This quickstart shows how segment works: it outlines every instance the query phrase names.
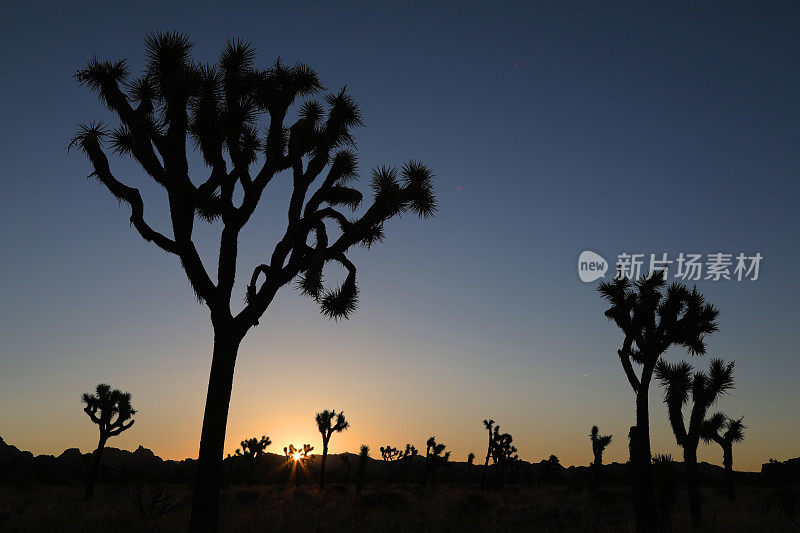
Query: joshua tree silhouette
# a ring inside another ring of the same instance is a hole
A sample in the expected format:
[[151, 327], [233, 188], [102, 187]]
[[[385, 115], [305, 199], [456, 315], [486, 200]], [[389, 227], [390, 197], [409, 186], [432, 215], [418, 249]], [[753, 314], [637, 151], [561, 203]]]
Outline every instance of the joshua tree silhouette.
[[345, 482], [345, 486], [349, 486], [351, 467], [352, 466], [350, 456], [346, 453], [344, 453], [339, 456], [342, 462], [346, 466]]
[[411, 463], [414, 457], [418, 455], [418, 450], [411, 444], [407, 443], [404, 451], [400, 455], [400, 459], [403, 470], [404, 481], [408, 482]]
[[388, 445], [380, 448], [381, 455], [387, 467], [387, 484], [391, 485], [392, 481], [392, 462], [399, 460], [402, 456], [402, 452], [396, 448]]
[[490, 458], [491, 458], [493, 442], [493, 429], [495, 422], [491, 419], [484, 419], [483, 424], [488, 433], [488, 444], [482, 476], [482, 485], [485, 486], [489, 463]]
[[[624, 336], [622, 346], [617, 352], [624, 371], [636, 397], [636, 438], [631, 441], [637, 444], [632, 454], [634, 507], [637, 532], [654, 531], [657, 527], [657, 513], [653, 497], [649, 427], [648, 391], [655, 367], [662, 354], [672, 345], [682, 346], [692, 355], [702, 355], [706, 353], [705, 336], [719, 329], [716, 320], [720, 312], [715, 307], [705, 302], [704, 297], [694, 288], [690, 291], [686, 286], [674, 283], [667, 287], [663, 270], [633, 282], [625, 278], [599, 283], [598, 292], [612, 305], [604, 314], [621, 329]], [[635, 375], [633, 363], [641, 364], [642, 370], [640, 376]]]
[[508, 433], [500, 433], [500, 426], [496, 425], [493, 432], [491, 450], [492, 460], [498, 471], [498, 481], [500, 486], [504, 486], [504, 478], [505, 470], [508, 464], [518, 459], [517, 448], [512, 445], [513, 437]]
[[95, 483], [99, 472], [100, 464], [105, 445], [109, 438], [120, 434], [131, 427], [135, 421], [131, 418], [137, 411], [131, 407], [131, 394], [117, 389], [112, 390], [108, 384], [97, 384], [95, 394], [83, 393], [81, 400], [85, 404], [84, 411], [94, 423], [98, 425], [100, 435], [98, 445], [92, 456], [92, 460], [85, 493], [85, 499], [92, 499]]
[[311, 461], [310, 452], [315, 448], [309, 444], [304, 444], [302, 448], [296, 448], [291, 444], [283, 449], [286, 458], [287, 480], [287, 485], [294, 478], [296, 486], [300, 486], [300, 473], [306, 471], [306, 464]]
[[327, 458], [329, 441], [334, 432], [341, 432], [349, 428], [349, 424], [341, 410], [338, 414], [333, 410], [324, 410], [316, 414], [315, 418], [318, 429], [322, 436], [323, 450], [320, 467], [320, 490], [324, 489], [326, 460]]
[[[201, 438], [190, 530], [213, 530], [217, 529], [221, 465], [236, 356], [244, 336], [259, 321], [280, 288], [297, 278], [299, 290], [317, 301], [323, 314], [334, 319], [350, 317], [357, 306], [356, 266], [345, 255], [354, 245], [369, 247], [383, 239], [386, 220], [410, 212], [426, 219], [437, 210], [431, 170], [412, 160], [398, 170], [383, 166], [372, 173], [373, 202], [360, 217], [350, 221], [339, 208], [358, 209], [363, 194], [347, 184], [358, 176], [352, 129], [362, 125], [360, 109], [345, 89], [324, 96], [324, 104], [312, 99], [299, 106], [299, 119], [287, 128], [284, 124], [288, 110], [297, 99], [314, 95], [324, 88], [315, 71], [303, 64], [288, 66], [278, 60], [268, 69], [256, 69], [254, 47], [239, 40], [228, 41], [215, 66], [204, 65], [191, 59], [192, 44], [186, 35], [176, 33], [150, 33], [146, 39], [146, 68], [142, 76], [132, 78], [126, 62], [92, 60], [74, 75], [78, 82], [89, 87], [120, 118], [120, 126], [110, 131], [101, 123], [84, 123], [70, 143], [88, 155], [95, 176], [118, 200], [131, 206], [130, 223], [144, 239], [177, 256], [198, 299], [209, 307], [214, 334], [212, 362]], [[285, 233], [263, 263], [254, 267], [247, 283], [244, 309], [237, 313], [231, 307], [237, 264], [239, 234], [255, 212], [264, 190], [278, 173], [289, 170], [292, 174], [292, 190]], [[145, 220], [141, 193], [116, 179], [104, 149], [107, 144], [114, 153], [132, 156], [155, 182], [167, 190], [173, 235], [159, 232]], [[210, 276], [192, 238], [196, 218], [222, 226], [215, 282]], [[207, 176], [192, 182], [186, 149], [190, 139], [211, 171]], [[323, 286], [323, 267], [334, 260], [349, 272], [341, 286], [327, 291]], [[334, 224], [337, 238], [329, 243], [328, 226]]]
[[594, 459], [592, 463], [592, 469], [595, 488], [600, 487], [600, 478], [602, 470], [603, 458], [603, 454], [606, 447], [611, 443], [612, 435], [600, 436], [598, 427], [593, 425], [589, 436], [592, 444], [592, 448]]
[[356, 493], [359, 494], [361, 493], [363, 487], [367, 468], [369, 459], [369, 445], [361, 445], [360, 450], [358, 463], [357, 478], [357, 484]]
[[248, 461], [252, 463], [262, 455], [267, 447], [273, 443], [267, 436], [263, 436], [259, 439], [255, 437], [241, 441], [241, 449], [235, 449], [235, 455], [240, 456], [244, 456]]
[[444, 452], [446, 444], [436, 443], [435, 436], [431, 436], [426, 443], [426, 454], [425, 469], [426, 473], [425, 480], [425, 485], [429, 482], [433, 485], [435, 485], [435, 474], [439, 467], [448, 463], [451, 452], [450, 451]]
[[472, 483], [472, 472], [474, 467], [475, 453], [469, 452], [467, 460], [467, 484]]
[[[667, 405], [669, 418], [678, 445], [682, 447], [686, 473], [687, 493], [689, 501], [691, 518], [696, 528], [702, 529], [702, 514], [697, 472], [697, 449], [701, 435], [704, 418], [709, 407], [715, 402], [719, 395], [727, 392], [734, 387], [733, 372], [734, 362], [726, 364], [720, 359], [711, 360], [709, 373], [698, 372], [692, 373], [692, 368], [685, 360], [675, 364], [670, 364], [661, 359], [657, 364], [655, 370], [656, 376], [665, 388], [664, 401]], [[688, 402], [690, 391], [692, 400], [688, 429], [685, 424], [682, 408]]]
[[[726, 486], [728, 497], [731, 502], [735, 502], [736, 498], [732, 466], [733, 464], [732, 449], [733, 443], [738, 443], [744, 440], [744, 429], [746, 429], [742, 422], [743, 417], [735, 420], [722, 413], [718, 412], [703, 422], [701, 429], [701, 437], [704, 442], [708, 443], [712, 441], [720, 445], [723, 450], [723, 462], [725, 474]], [[719, 433], [724, 430], [722, 434]]]
[[655, 494], [659, 512], [658, 515], [659, 522], [658, 533], [672, 533], [671, 512], [678, 498], [678, 492], [675, 481], [674, 466], [671, 455], [667, 454], [656, 454], [652, 461], [654, 466], [655, 482]]

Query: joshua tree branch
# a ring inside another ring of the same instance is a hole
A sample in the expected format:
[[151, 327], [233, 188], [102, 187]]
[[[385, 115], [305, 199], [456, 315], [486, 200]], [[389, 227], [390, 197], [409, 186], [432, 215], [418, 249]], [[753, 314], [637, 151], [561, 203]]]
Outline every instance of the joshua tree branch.
[[135, 420], [131, 420], [127, 423], [124, 423], [114, 429], [112, 429], [107, 433], [109, 437], [118, 435], [124, 431], [130, 428], [135, 422]]
[[100, 147], [98, 141], [93, 139], [85, 139], [82, 143], [82, 147], [89, 157], [94, 167], [93, 175], [119, 200], [128, 203], [131, 208], [131, 223], [145, 240], [153, 242], [165, 251], [175, 254], [179, 253], [176, 242], [151, 228], [143, 219], [144, 207], [140, 192], [136, 188], [128, 187], [116, 179], [111, 172], [107, 158]]
[[630, 354], [633, 339], [629, 336], [626, 336], [622, 349], [618, 350], [618, 354], [623, 368], [628, 379], [632, 387], [634, 392], [638, 392], [641, 385], [640, 382], [633, 369]]

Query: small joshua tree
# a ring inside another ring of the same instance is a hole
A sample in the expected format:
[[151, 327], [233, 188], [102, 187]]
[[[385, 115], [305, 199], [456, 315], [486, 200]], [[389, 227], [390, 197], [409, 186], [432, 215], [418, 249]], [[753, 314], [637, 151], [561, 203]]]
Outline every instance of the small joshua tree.
[[419, 452], [412, 444], [407, 443], [404, 451], [401, 453], [400, 460], [403, 468], [405, 481], [408, 482], [410, 469], [413, 458], [417, 456]]
[[334, 432], [341, 432], [348, 429], [349, 425], [342, 411], [337, 414], [334, 410], [325, 410], [316, 414], [315, 418], [318, 429], [322, 436], [323, 446], [323, 450], [320, 467], [320, 490], [324, 489], [326, 460], [327, 458], [329, 441]]
[[[678, 445], [682, 447], [686, 472], [687, 491], [692, 521], [698, 530], [702, 530], [702, 514], [697, 471], [697, 449], [701, 434], [704, 418], [709, 407], [715, 402], [719, 395], [725, 393], [734, 387], [733, 373], [734, 363], [725, 364], [721, 359], [714, 359], [711, 363], [709, 373], [696, 372], [692, 375], [692, 367], [684, 361], [674, 364], [659, 360], [655, 370], [657, 378], [665, 388], [664, 402], [667, 404], [669, 419]], [[683, 407], [688, 401], [691, 392], [692, 404], [688, 430], [684, 422]]]
[[468, 454], [467, 463], [467, 482], [470, 483], [472, 482], [472, 471], [474, 467], [475, 454], [471, 452]]
[[603, 454], [605, 449], [610, 443], [612, 439], [612, 435], [599, 436], [599, 429], [597, 426], [593, 426], [589, 437], [592, 444], [592, 449], [594, 457], [594, 461], [592, 463], [592, 468], [594, 483], [595, 487], [599, 487], [603, 461]]
[[294, 477], [296, 485], [299, 486], [300, 482], [299, 477], [300, 470], [305, 471], [307, 463], [311, 461], [310, 452], [315, 448], [309, 444], [304, 444], [302, 448], [295, 448], [292, 443], [288, 447], [284, 447], [283, 449], [286, 459], [286, 465], [288, 474], [287, 483]]
[[360, 450], [358, 463], [357, 480], [357, 486], [356, 493], [359, 494], [361, 493], [364, 483], [367, 468], [369, 459], [369, 445], [361, 445]]
[[426, 452], [425, 471], [426, 469], [425, 484], [429, 482], [435, 486], [435, 474], [439, 467], [448, 463], [451, 453], [450, 451], [444, 452], [446, 445], [441, 443], [437, 443], [434, 435], [426, 441]]
[[273, 443], [267, 436], [263, 436], [259, 439], [255, 437], [241, 441], [241, 449], [235, 449], [235, 455], [245, 457], [248, 462], [252, 464], [261, 456], [265, 453], [265, 449]]
[[513, 437], [508, 433], [500, 433], [500, 427], [495, 425], [493, 433], [492, 446], [491, 445], [493, 463], [496, 467], [498, 472], [498, 481], [500, 486], [504, 486], [504, 476], [507, 465], [517, 459], [517, 448], [512, 445]]
[[392, 463], [400, 459], [402, 455], [401, 451], [389, 445], [380, 448], [381, 455], [387, 467], [387, 484], [391, 485], [392, 481]]
[[659, 533], [672, 533], [671, 513], [674, 506], [678, 499], [678, 492], [675, 479], [674, 466], [671, 454], [656, 454], [653, 458], [654, 471], [655, 477], [655, 490], [656, 500], [658, 507]]
[[345, 465], [346, 469], [345, 486], [349, 484], [350, 477], [351, 467], [352, 466], [350, 456], [345, 453], [339, 456], [341, 461]]
[[131, 394], [117, 389], [112, 390], [108, 384], [97, 384], [94, 394], [86, 393], [82, 394], [82, 401], [85, 405], [84, 411], [94, 423], [98, 425], [100, 436], [97, 448], [93, 454], [85, 494], [86, 499], [92, 498], [95, 484], [99, 471], [101, 459], [105, 445], [109, 438], [120, 434], [131, 427], [135, 421], [131, 418], [136, 412], [131, 405]]
[[486, 485], [486, 478], [488, 470], [489, 462], [491, 457], [493, 441], [493, 427], [495, 423], [493, 419], [484, 419], [483, 424], [488, 433], [488, 444], [482, 476], [482, 485]]
[[723, 464], [725, 473], [726, 489], [729, 500], [733, 503], [736, 499], [732, 465], [733, 465], [732, 449], [733, 443], [738, 443], [744, 440], [744, 426], [741, 418], [735, 420], [728, 417], [724, 413], [717, 412], [708, 419], [703, 422], [701, 429], [701, 437], [704, 442], [708, 443], [712, 441], [720, 445], [723, 450]]

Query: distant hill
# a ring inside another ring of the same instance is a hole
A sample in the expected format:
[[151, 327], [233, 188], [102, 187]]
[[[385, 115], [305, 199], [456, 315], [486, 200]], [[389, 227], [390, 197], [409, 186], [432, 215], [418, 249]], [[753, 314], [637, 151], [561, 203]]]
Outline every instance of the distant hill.
[[[30, 452], [21, 450], [0, 438], [0, 484], [7, 485], [29, 484], [83, 484], [91, 455], [74, 448], [67, 449], [58, 456], [48, 455], [35, 456]], [[172, 483], [189, 483], [193, 480], [195, 460], [187, 459], [179, 461], [162, 459], [146, 448], [140, 446], [132, 452], [107, 446], [104, 452], [100, 477], [100, 482], [119, 482], [156, 481]], [[252, 463], [242, 456], [229, 456], [223, 461], [225, 478], [228, 483], [286, 483], [289, 477], [284, 454], [267, 453]], [[592, 475], [588, 466], [566, 467], [551, 465], [544, 461], [533, 463], [518, 461], [508, 467], [504, 477], [510, 482], [519, 481], [539, 483], [570, 483], [588, 479]], [[763, 465], [761, 473], [736, 472], [741, 482], [762, 483], [789, 482], [800, 479], [800, 457], [783, 462], [774, 461]], [[327, 462], [330, 482], [339, 483], [355, 482], [358, 459], [356, 453], [331, 454]], [[447, 466], [436, 471], [437, 480], [445, 482], [462, 482], [479, 479], [483, 466], [473, 466], [471, 472], [466, 462], [451, 461]], [[392, 464], [392, 477], [396, 482], [422, 480], [425, 458], [416, 456], [408, 466], [396, 462]], [[604, 466], [604, 477], [608, 483], [625, 483], [628, 478], [628, 465], [624, 463], [612, 463]], [[704, 483], [722, 483], [722, 467], [702, 462], [697, 466]], [[386, 464], [380, 459], [370, 458], [367, 471], [367, 481], [384, 481], [388, 474]], [[305, 474], [301, 469], [297, 475], [301, 483], [317, 477], [320, 455], [312, 455]], [[683, 475], [682, 464], [676, 462], [674, 466], [678, 477]], [[341, 456], [349, 456], [351, 467], [349, 472]]]

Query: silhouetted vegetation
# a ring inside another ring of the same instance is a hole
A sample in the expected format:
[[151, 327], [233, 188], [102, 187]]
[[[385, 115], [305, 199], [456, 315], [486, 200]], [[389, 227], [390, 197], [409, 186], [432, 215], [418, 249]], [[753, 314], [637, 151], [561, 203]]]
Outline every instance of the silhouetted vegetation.
[[412, 444], [407, 443], [405, 449], [401, 454], [400, 458], [400, 462], [403, 468], [403, 477], [405, 481], [409, 481], [409, 476], [412, 459], [417, 456], [419, 452]]
[[488, 433], [488, 441], [487, 450], [482, 477], [482, 485], [486, 485], [487, 474], [488, 472], [489, 461], [491, 457], [493, 442], [493, 434], [494, 420], [490, 419], [484, 419], [483, 424]]
[[475, 454], [471, 452], [468, 454], [467, 463], [467, 482], [470, 483], [472, 482], [472, 474], [474, 466]]
[[291, 444], [283, 449], [286, 461], [287, 477], [287, 485], [294, 479], [295, 485], [299, 486], [301, 476], [307, 471], [306, 466], [311, 460], [310, 452], [315, 448], [309, 444], [304, 444], [302, 448], [296, 448]]
[[235, 450], [235, 455], [244, 457], [251, 463], [263, 454], [268, 446], [272, 444], [272, 441], [266, 436], [262, 436], [260, 439], [255, 437], [243, 440], [240, 444], [241, 448]]
[[592, 467], [593, 477], [593, 481], [595, 488], [599, 487], [601, 483], [603, 456], [604, 450], [612, 442], [612, 435], [599, 436], [599, 429], [597, 426], [593, 426], [589, 435], [592, 446], [592, 450], [594, 459], [590, 466]]
[[735, 502], [736, 498], [733, 469], [733, 461], [732, 450], [733, 444], [744, 441], [744, 431], [745, 427], [742, 422], [743, 418], [733, 419], [722, 413], [718, 412], [713, 414], [710, 418], [704, 421], [701, 428], [701, 438], [707, 443], [712, 441], [720, 445], [723, 450], [723, 465], [725, 472], [726, 486], [726, 490], [728, 497], [731, 502]]
[[442, 466], [447, 464], [449, 460], [451, 451], [444, 452], [446, 445], [436, 442], [434, 435], [427, 440], [426, 445], [425, 470], [424, 484], [429, 484], [435, 485], [437, 470]]
[[384, 447], [380, 447], [381, 456], [387, 468], [387, 484], [391, 485], [392, 481], [392, 463], [401, 458], [402, 452], [396, 448], [389, 445]]
[[340, 455], [340, 459], [346, 468], [345, 484], [346, 486], [349, 484], [351, 468], [351, 460], [349, 455], [345, 453]]
[[[670, 423], [678, 445], [682, 447], [686, 474], [687, 491], [693, 523], [698, 529], [702, 529], [702, 510], [697, 471], [697, 450], [706, 413], [708, 409], [718, 397], [734, 387], [733, 373], [734, 363], [725, 364], [721, 359], [713, 359], [708, 373], [698, 372], [692, 373], [692, 368], [685, 360], [672, 365], [660, 359], [655, 370], [657, 378], [665, 388], [664, 402], [667, 404]], [[692, 402], [688, 427], [684, 424], [683, 408], [691, 395]]]
[[329, 441], [333, 433], [337, 432], [341, 432], [347, 429], [349, 425], [342, 411], [337, 414], [334, 410], [324, 410], [315, 415], [315, 419], [318, 429], [322, 436], [323, 450], [320, 467], [320, 490], [324, 489], [325, 479], [325, 469], [327, 458]]
[[[720, 311], [706, 302], [703, 297], [694, 287], [691, 291], [683, 284], [673, 283], [667, 287], [663, 270], [633, 282], [625, 277], [599, 283], [598, 291], [611, 305], [604, 315], [619, 327], [623, 333], [622, 346], [617, 352], [627, 378], [636, 396], [636, 428], [632, 458], [634, 481], [633, 495], [637, 532], [648, 532], [657, 529], [657, 512], [653, 496], [649, 423], [648, 390], [658, 359], [673, 345], [683, 347], [692, 355], [702, 355], [706, 353], [705, 336], [719, 329], [716, 321]], [[638, 377], [634, 371], [633, 363], [641, 365], [643, 369]]]
[[654, 471], [655, 477], [655, 488], [656, 502], [658, 506], [658, 517], [659, 521], [658, 530], [661, 533], [671, 533], [672, 529], [672, 511], [678, 499], [678, 492], [674, 470], [675, 466], [671, 454], [656, 454], [653, 458]]
[[495, 467], [497, 471], [498, 483], [500, 486], [504, 486], [505, 476], [505, 471], [509, 463], [518, 459], [517, 448], [512, 443], [514, 438], [508, 433], [500, 433], [500, 425], [495, 425], [493, 431], [491, 449], [491, 456]]
[[[346, 255], [353, 246], [370, 247], [383, 239], [386, 220], [406, 213], [428, 218], [437, 211], [432, 172], [420, 163], [411, 160], [400, 169], [381, 167], [372, 173], [373, 200], [362, 215], [350, 220], [341, 209], [357, 210], [363, 201], [362, 193], [350, 185], [358, 177], [353, 129], [363, 124], [359, 107], [344, 88], [326, 95], [321, 102], [310, 99], [297, 106], [299, 118], [288, 127], [284, 122], [290, 107], [300, 98], [312, 97], [324, 88], [316, 72], [305, 64], [287, 65], [278, 60], [266, 69], [255, 67], [255, 48], [241, 40], [229, 40], [213, 67], [191, 58], [193, 44], [185, 34], [157, 32], [147, 35], [144, 73], [133, 77], [126, 61], [104, 61], [94, 58], [74, 74], [78, 82], [98, 94], [100, 101], [120, 119], [119, 126], [111, 130], [101, 122], [83, 123], [69, 144], [85, 153], [92, 165], [92, 173], [116, 199], [131, 206], [130, 223], [143, 238], [177, 257], [198, 300], [209, 306], [214, 335], [214, 347], [200, 445], [190, 530], [213, 530], [217, 529], [221, 465], [237, 350], [248, 331], [257, 324], [280, 288], [298, 279], [298, 290], [316, 300], [323, 314], [334, 319], [349, 318], [357, 306], [356, 268]], [[252, 217], [268, 184], [282, 171], [292, 171], [292, 189], [285, 232], [273, 249], [263, 254], [269, 260], [255, 267], [247, 279], [245, 307], [237, 312], [232, 307], [240, 233]], [[119, 181], [107, 157], [106, 148], [121, 156], [131, 156], [167, 194], [173, 236], [156, 231], [144, 218], [144, 203], [140, 191]], [[221, 227], [216, 279], [212, 278], [196, 247], [193, 231], [198, 218]], [[322, 270], [332, 261], [346, 269], [347, 275], [340, 287], [325, 289]], [[202, 177], [189, 168], [188, 142], [198, 150], [210, 172]], [[330, 243], [328, 226], [332, 224], [337, 237]]]
[[132, 418], [136, 411], [131, 404], [131, 394], [117, 389], [112, 390], [108, 384], [97, 384], [95, 394], [83, 393], [81, 400], [84, 405], [84, 412], [88, 415], [92, 422], [98, 425], [100, 435], [98, 445], [93, 454], [85, 492], [85, 499], [92, 499], [94, 488], [100, 467], [101, 459], [106, 443], [110, 438], [118, 435], [132, 426], [136, 422]]
[[361, 493], [363, 488], [365, 477], [368, 465], [369, 455], [369, 446], [365, 445], [361, 445], [360, 449], [358, 465], [357, 478], [357, 487], [356, 491], [358, 495]]

